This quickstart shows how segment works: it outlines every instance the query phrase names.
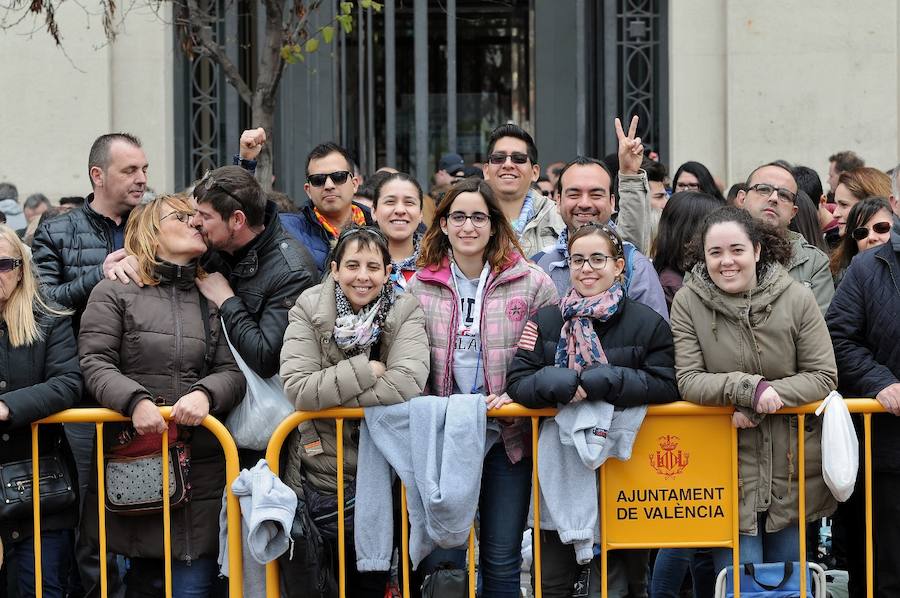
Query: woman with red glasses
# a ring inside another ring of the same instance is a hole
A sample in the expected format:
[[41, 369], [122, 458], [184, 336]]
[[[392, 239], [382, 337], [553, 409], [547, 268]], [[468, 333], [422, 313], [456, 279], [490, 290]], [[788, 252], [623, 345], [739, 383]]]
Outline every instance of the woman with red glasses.
[[836, 288], [843, 278], [845, 272], [853, 257], [861, 252], [887, 243], [890, 239], [891, 228], [895, 219], [888, 201], [885, 197], [869, 197], [853, 205], [847, 217], [845, 233], [832, 256], [830, 266]]

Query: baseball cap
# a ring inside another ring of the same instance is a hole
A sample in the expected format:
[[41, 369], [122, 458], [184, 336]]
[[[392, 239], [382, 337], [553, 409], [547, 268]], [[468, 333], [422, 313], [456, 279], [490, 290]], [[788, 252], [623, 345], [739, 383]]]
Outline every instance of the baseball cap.
[[465, 163], [462, 157], [458, 154], [454, 153], [450, 153], [442, 156], [438, 164], [437, 170], [444, 170], [452, 175], [456, 172], [465, 167]]

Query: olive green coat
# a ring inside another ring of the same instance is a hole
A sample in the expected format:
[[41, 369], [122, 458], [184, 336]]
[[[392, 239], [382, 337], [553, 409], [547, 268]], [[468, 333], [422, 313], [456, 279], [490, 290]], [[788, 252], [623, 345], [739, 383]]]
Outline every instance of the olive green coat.
[[[757, 422], [758, 426], [738, 431], [740, 528], [742, 533], [757, 535], [757, 513], [766, 512], [765, 531], [774, 532], [798, 522], [797, 441], [798, 418], [794, 416], [758, 415], [753, 410], [753, 398], [758, 383], [764, 379], [776, 390], [786, 406], [797, 406], [820, 400], [836, 387], [837, 373], [830, 337], [816, 299], [808, 288], [793, 280], [784, 268], [776, 264], [764, 271], [754, 291], [736, 295], [726, 294], [712, 283], [701, 262], [686, 276], [683, 288], [675, 295], [671, 312], [671, 324], [676, 348], [676, 367], [679, 389], [684, 400], [704, 405], [735, 405]], [[833, 513], [836, 504], [821, 475], [821, 420], [808, 414], [805, 425], [807, 519], [811, 521]]]

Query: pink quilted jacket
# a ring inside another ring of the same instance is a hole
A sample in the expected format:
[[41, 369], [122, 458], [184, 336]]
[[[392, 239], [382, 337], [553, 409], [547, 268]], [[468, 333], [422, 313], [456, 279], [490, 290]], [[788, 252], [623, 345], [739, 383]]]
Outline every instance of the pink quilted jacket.
[[[530, 316], [542, 307], [558, 302], [557, 291], [551, 279], [542, 270], [516, 254], [498, 273], [491, 273], [486, 286], [480, 326], [486, 393], [500, 395], [505, 392], [507, 368], [515, 353], [521, 333]], [[408, 291], [416, 297], [423, 308], [430, 347], [431, 369], [427, 392], [440, 396], [450, 396], [453, 387], [452, 362], [459, 317], [459, 300], [453, 287], [449, 258], [445, 258], [439, 268], [422, 268], [410, 281]], [[530, 442], [523, 442], [520, 426], [515, 426], [516, 432], [505, 426], [503, 436], [508, 455], [513, 462], [520, 460]], [[526, 430], [530, 430], [527, 420], [523, 420]]]

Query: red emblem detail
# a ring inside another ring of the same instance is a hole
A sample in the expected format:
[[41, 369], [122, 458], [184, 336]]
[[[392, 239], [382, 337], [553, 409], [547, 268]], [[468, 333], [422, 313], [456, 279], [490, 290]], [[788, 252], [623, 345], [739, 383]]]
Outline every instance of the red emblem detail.
[[517, 322], [524, 320], [527, 316], [527, 305], [524, 299], [520, 298], [512, 298], [507, 302], [506, 314], [509, 320]]
[[688, 464], [690, 453], [678, 449], [679, 437], [672, 435], [666, 435], [658, 437], [658, 442], [660, 449], [649, 455], [650, 465], [661, 475], [668, 479], [674, 479], [677, 475], [682, 473]]

